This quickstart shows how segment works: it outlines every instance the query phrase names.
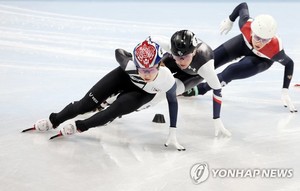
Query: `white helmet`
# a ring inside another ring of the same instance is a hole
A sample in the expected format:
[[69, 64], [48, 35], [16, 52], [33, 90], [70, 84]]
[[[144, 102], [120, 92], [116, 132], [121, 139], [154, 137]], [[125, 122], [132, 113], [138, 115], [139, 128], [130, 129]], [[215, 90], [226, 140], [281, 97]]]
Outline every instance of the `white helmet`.
[[269, 39], [275, 36], [277, 31], [277, 24], [275, 20], [272, 16], [268, 15], [260, 15], [256, 17], [255, 16], [254, 20], [251, 25], [251, 29], [253, 33], [261, 38], [265, 39]]

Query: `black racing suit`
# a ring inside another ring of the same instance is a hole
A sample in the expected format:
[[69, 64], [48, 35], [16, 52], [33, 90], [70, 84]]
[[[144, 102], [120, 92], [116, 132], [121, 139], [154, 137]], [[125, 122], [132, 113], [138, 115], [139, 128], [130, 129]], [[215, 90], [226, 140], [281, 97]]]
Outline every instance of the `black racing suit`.
[[[118, 97], [110, 106], [103, 110], [84, 120], [79, 120], [75, 121], [77, 129], [82, 132], [94, 127], [104, 125], [109, 122], [122, 115], [128, 114], [135, 111], [145, 104], [152, 100], [154, 98], [155, 94], [148, 93], [133, 83], [130, 75], [134, 74], [136, 79], [145, 85], [142, 79], [137, 79], [138, 75], [136, 70], [126, 70], [127, 62], [132, 59], [132, 55], [124, 50], [118, 49], [116, 51], [116, 58], [120, 65], [120, 66], [110, 72], [97, 82], [87, 93], [81, 100], [69, 104], [61, 111], [57, 113], [52, 113], [49, 118], [55, 128], [60, 124], [69, 119], [76, 117], [77, 115], [86, 113], [92, 111], [110, 96], [117, 93], [121, 93]], [[176, 96], [176, 87], [174, 82], [174, 85], [166, 94], [169, 105], [171, 127], [176, 127], [178, 106]], [[121, 53], [123, 56], [119, 57]]]

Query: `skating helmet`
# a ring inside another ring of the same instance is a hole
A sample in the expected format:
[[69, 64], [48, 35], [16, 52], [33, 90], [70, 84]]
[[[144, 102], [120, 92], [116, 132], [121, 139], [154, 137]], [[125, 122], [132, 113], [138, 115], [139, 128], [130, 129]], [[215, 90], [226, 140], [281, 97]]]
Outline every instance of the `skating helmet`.
[[160, 63], [161, 60], [163, 56], [163, 51], [161, 47], [156, 43], [152, 41], [150, 37], [149, 36], [146, 40], [141, 43], [140, 43], [135, 47], [133, 52], [134, 58], [133, 60], [137, 68], [150, 68]]
[[269, 39], [273, 38], [276, 34], [277, 30], [277, 24], [275, 20], [272, 16], [268, 15], [258, 15], [258, 16], [254, 18], [254, 20], [251, 24], [251, 29], [253, 33], [261, 38], [265, 39]]
[[185, 55], [193, 52], [197, 45], [198, 44], [197, 39], [194, 33], [188, 30], [181, 30], [174, 33], [171, 38], [171, 51], [173, 55], [178, 56], [183, 56]]

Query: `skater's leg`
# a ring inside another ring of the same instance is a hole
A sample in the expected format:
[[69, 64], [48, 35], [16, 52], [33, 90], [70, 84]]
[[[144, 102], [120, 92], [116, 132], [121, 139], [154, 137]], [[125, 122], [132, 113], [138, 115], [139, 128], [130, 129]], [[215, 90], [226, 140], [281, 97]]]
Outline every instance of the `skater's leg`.
[[[224, 86], [231, 82], [233, 80], [243, 79], [248, 78], [264, 71], [268, 69], [273, 63], [273, 61], [272, 61], [254, 56], [247, 56], [249, 57], [244, 57], [243, 59], [236, 63], [232, 64], [225, 68], [222, 72], [218, 74], [219, 81], [220, 81], [222, 86]], [[202, 83], [197, 86], [198, 87], [198, 91], [200, 95], [204, 95], [207, 91], [211, 90], [211, 87], [206, 83]]]
[[152, 100], [155, 95], [156, 94], [149, 94], [143, 91], [133, 91], [135, 92], [131, 92], [125, 93], [121, 95], [106, 109], [102, 111], [97, 113], [91, 117], [85, 120], [80, 120], [76, 121], [76, 125], [78, 130], [82, 132], [88, 130], [89, 128], [104, 125], [109, 122], [112, 121], [119, 116], [125, 115], [131, 113], [135, 111], [143, 105]]
[[57, 113], [52, 113], [49, 118], [53, 125], [53, 126], [57, 126], [67, 120], [76, 117], [77, 115], [86, 113], [92, 111], [111, 95], [126, 86], [126, 83], [130, 83], [129, 76], [119, 67], [109, 73], [96, 83], [87, 93], [82, 99], [69, 104], [64, 109]]

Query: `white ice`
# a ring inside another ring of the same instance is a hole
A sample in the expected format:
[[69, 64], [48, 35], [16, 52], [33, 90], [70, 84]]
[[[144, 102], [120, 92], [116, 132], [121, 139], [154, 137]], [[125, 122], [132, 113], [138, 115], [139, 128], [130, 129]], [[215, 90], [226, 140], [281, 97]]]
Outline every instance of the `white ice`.
[[[179, 152], [173, 147], [165, 148], [164, 144], [168, 134], [168, 113], [166, 101], [152, 108], [125, 116], [104, 127], [94, 128], [84, 133], [73, 136], [49, 141], [49, 137], [57, 133], [57, 129], [46, 133], [29, 132], [20, 134], [22, 129], [29, 128], [38, 119], [48, 117], [50, 113], [58, 111], [71, 102], [79, 99], [104, 75], [118, 65], [114, 58], [114, 49], [119, 48], [130, 50], [139, 42], [151, 34], [171, 36], [176, 30], [189, 29], [195, 32], [198, 37], [215, 48], [223, 42], [239, 33], [236, 21], [231, 32], [226, 36], [220, 36], [218, 32], [219, 22], [230, 14], [237, 3], [154, 2], [137, 3], [133, 2], [57, 1], [0, 1], [0, 191], [47, 191], [51, 190], [74, 191], [123, 190], [138, 191], [142, 190], [153, 191], [160, 190], [164, 191], [201, 190], [217, 191], [222, 190], [264, 191], [271, 190], [281, 191], [300, 190], [300, 113], [291, 114], [282, 104], [280, 100], [283, 74], [283, 67], [277, 62], [268, 71], [251, 78], [233, 82], [223, 89], [222, 119], [226, 127], [234, 135], [230, 138], [215, 138], [212, 117], [212, 108], [211, 93], [201, 97], [179, 98], [178, 138], [180, 143], [186, 147], [186, 152]], [[296, 2], [274, 3], [265, 3], [249, 2], [250, 12], [252, 16], [262, 13], [272, 14], [278, 22], [280, 35], [286, 52], [295, 62], [294, 76], [290, 89], [290, 95], [296, 107], [300, 108], [300, 89], [293, 86], [299, 82], [300, 42], [298, 33], [300, 16], [299, 12], [300, 4]], [[190, 177], [190, 170], [193, 164], [207, 162], [210, 168], [243, 169], [261, 169], [292, 168], [294, 173], [293, 178], [210, 178], [197, 186]], [[156, 124], [151, 121], [155, 113], [163, 113], [166, 119], [167, 124]]]

